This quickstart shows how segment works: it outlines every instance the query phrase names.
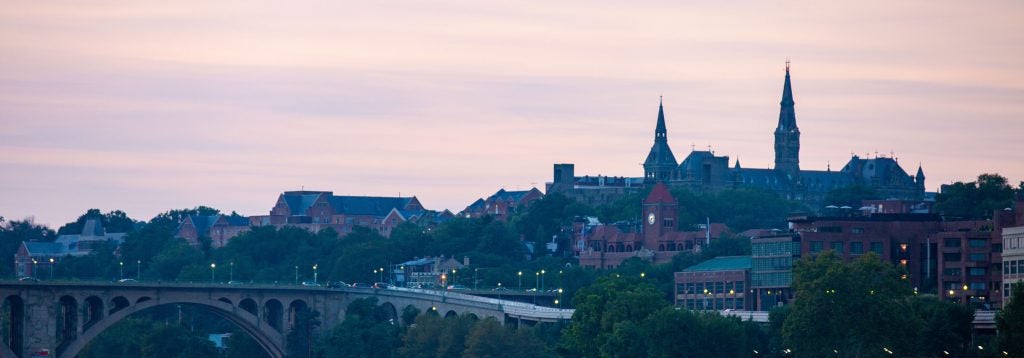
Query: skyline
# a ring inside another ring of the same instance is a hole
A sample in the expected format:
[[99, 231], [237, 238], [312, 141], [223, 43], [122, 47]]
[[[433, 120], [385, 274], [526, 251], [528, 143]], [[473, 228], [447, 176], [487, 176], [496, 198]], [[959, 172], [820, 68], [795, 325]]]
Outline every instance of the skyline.
[[426, 3], [265, 5], [236, 2], [206, 3], [112, 2], [89, 5], [59, 2], [11, 4], [0, 10], [0, 134], [0, 215], [11, 221], [28, 216], [56, 228], [90, 209], [121, 210], [142, 221], [169, 209], [206, 205], [251, 216], [268, 212], [279, 192], [301, 189], [333, 191], [338, 195], [417, 196], [427, 208], [457, 211], [503, 187], [510, 190], [543, 189], [555, 163], [575, 163], [578, 175], [642, 176], [641, 164], [652, 143], [659, 96], [664, 95], [669, 144], [680, 160], [692, 145], [740, 160], [744, 167], [770, 168], [786, 59], [791, 59], [797, 122], [802, 132], [801, 168], [839, 170], [852, 154], [895, 154], [910, 175], [922, 163], [930, 192], [952, 181], [971, 181], [986, 171], [1002, 174], [1014, 185], [1024, 179], [1024, 47], [1024, 5], [1010, 1], [974, 4], [864, 2], [848, 6], [808, 2], [712, 4], [582, 2], [499, 4], [451, 1]]

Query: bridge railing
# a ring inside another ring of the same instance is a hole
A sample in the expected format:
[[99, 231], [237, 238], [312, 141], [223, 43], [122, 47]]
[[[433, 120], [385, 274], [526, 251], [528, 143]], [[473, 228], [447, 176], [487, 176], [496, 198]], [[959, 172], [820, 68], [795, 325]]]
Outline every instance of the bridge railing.
[[392, 287], [388, 290], [411, 292], [450, 298], [456, 298], [469, 301], [494, 305], [501, 308], [504, 312], [517, 315], [527, 316], [552, 319], [570, 319], [575, 310], [571, 309], [564, 309], [540, 306], [527, 303], [490, 298], [471, 295], [455, 292], [442, 291], [425, 289], [407, 288]]

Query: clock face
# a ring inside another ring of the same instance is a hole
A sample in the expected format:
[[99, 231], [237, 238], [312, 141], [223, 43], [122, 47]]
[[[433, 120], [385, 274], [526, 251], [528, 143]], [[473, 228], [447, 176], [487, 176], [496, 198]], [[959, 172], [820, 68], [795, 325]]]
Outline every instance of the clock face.
[[655, 223], [656, 218], [654, 213], [650, 213], [647, 218], [649, 224], [652, 225]]

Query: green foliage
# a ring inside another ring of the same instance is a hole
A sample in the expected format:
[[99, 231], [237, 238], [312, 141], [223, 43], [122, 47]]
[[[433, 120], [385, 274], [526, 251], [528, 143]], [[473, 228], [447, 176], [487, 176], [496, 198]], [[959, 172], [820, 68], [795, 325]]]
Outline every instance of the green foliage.
[[828, 192], [825, 199], [825, 205], [844, 206], [848, 206], [854, 208], [861, 208], [863, 200], [870, 200], [883, 199], [872, 186], [861, 184], [854, 184], [849, 186], [833, 189]]
[[923, 356], [941, 356], [948, 352], [956, 356], [966, 356], [971, 342], [972, 325], [974, 318], [974, 309], [969, 306], [962, 305], [942, 300], [932, 294], [913, 297], [910, 301], [910, 309], [921, 321], [921, 328], [918, 332], [917, 345], [917, 353]]
[[9, 277], [14, 275], [13, 269], [14, 265], [13, 259], [15, 254], [23, 241], [41, 241], [45, 242], [52, 241], [56, 238], [56, 233], [44, 226], [35, 224], [30, 218], [25, 220], [5, 221], [0, 220], [0, 257], [0, 277]]
[[520, 233], [526, 235], [527, 240], [533, 241], [538, 248], [543, 248], [546, 243], [551, 242], [553, 236], [559, 235], [559, 250], [565, 250], [568, 245], [568, 238], [560, 235], [563, 225], [569, 225], [573, 219], [578, 216], [594, 215], [595, 211], [589, 207], [558, 193], [549, 193], [542, 198], [532, 203], [524, 214], [518, 215], [512, 220]]
[[665, 308], [654, 313], [640, 324], [636, 331], [623, 330], [623, 336], [612, 341], [622, 341], [624, 346], [628, 346], [631, 341], [638, 342], [631, 349], [635, 351], [621, 356], [676, 357], [734, 357], [751, 356], [754, 351], [765, 351], [767, 337], [756, 322], [744, 322], [734, 317], [725, 317], [713, 312], [707, 313]]
[[997, 341], [1000, 349], [1009, 353], [1009, 356], [1016, 357], [1024, 356], [1024, 283], [1017, 282], [1012, 286], [1011, 297], [1009, 303], [1005, 304], [1002, 311], [999, 314], [996, 319], [998, 335]]
[[135, 227], [136, 221], [128, 217], [126, 213], [119, 210], [111, 211], [105, 214], [98, 209], [93, 208], [88, 210], [75, 221], [64, 225], [59, 228], [57, 233], [60, 235], [69, 234], [81, 234], [87, 220], [92, 219], [99, 219], [107, 233], [126, 233], [134, 231]]
[[911, 294], [910, 287], [891, 264], [882, 261], [872, 253], [865, 255], [849, 264], [845, 264], [833, 252], [826, 252], [820, 255], [803, 259], [797, 263], [794, 269], [794, 288], [798, 299], [793, 304], [783, 325], [782, 336], [785, 346], [792, 349], [797, 357], [818, 357], [834, 355], [836, 350], [840, 356], [882, 356], [884, 347], [904, 356], [913, 351], [914, 333], [920, 330], [920, 322], [910, 309], [907, 299]]
[[467, 316], [462, 316], [451, 318], [443, 318], [429, 312], [416, 318], [414, 325], [410, 326], [403, 339], [403, 347], [399, 350], [400, 356], [409, 358], [458, 357], [534, 357], [542, 358], [550, 356], [543, 341], [539, 338], [534, 330], [526, 327], [515, 329], [510, 326], [505, 326], [493, 318], [481, 320]]
[[617, 332], [627, 332], [654, 312], [670, 304], [652, 284], [640, 282], [639, 278], [603, 277], [594, 284], [579, 291], [572, 300], [576, 309], [572, 321], [563, 336], [561, 351], [567, 355], [575, 356], [592, 357], [613, 353], [620, 346], [611, 341]]
[[354, 300], [348, 307], [345, 320], [333, 328], [324, 339], [324, 343], [320, 349], [325, 357], [391, 357], [395, 355], [398, 347], [401, 343], [401, 327], [391, 319], [391, 313], [388, 308], [378, 305], [376, 298]]
[[[975, 219], [991, 218], [994, 211], [998, 211], [1011, 206], [1015, 195], [1015, 190], [1008, 183], [1007, 179], [997, 174], [980, 174], [976, 182], [958, 182], [944, 186], [942, 192], [938, 194], [936, 198], [935, 211], [952, 218]], [[1020, 193], [1024, 193], [1023, 189]]]
[[535, 357], [539, 358], [549, 356], [545, 351], [545, 345], [533, 332], [530, 328], [526, 327], [517, 330], [504, 326], [494, 318], [489, 317], [474, 324], [465, 342], [465, 348], [462, 357], [485, 357], [500, 358]]
[[236, 330], [227, 340], [227, 348], [224, 353], [224, 358], [270, 358], [264, 349], [250, 336], [240, 330]]
[[221, 356], [212, 343], [202, 335], [190, 331], [181, 326], [158, 323], [146, 318], [128, 318], [107, 329], [87, 346], [78, 356], [85, 358], [126, 357], [157, 358], [176, 358], [207, 357], [214, 358]]
[[317, 344], [316, 335], [318, 329], [321, 323], [319, 319], [319, 312], [312, 310], [307, 307], [300, 307], [295, 312], [294, 325], [291, 330], [286, 336], [286, 347], [288, 347], [288, 357], [307, 357], [311, 356]]
[[755, 188], [740, 188], [738, 189], [728, 189], [715, 192], [694, 192], [684, 189], [673, 189], [672, 194], [679, 203], [679, 227], [691, 227], [698, 224], [704, 224], [709, 217], [712, 222], [722, 222], [737, 233], [750, 229], [786, 228], [786, 217], [790, 212], [800, 209], [799, 205], [782, 198], [776, 192]]

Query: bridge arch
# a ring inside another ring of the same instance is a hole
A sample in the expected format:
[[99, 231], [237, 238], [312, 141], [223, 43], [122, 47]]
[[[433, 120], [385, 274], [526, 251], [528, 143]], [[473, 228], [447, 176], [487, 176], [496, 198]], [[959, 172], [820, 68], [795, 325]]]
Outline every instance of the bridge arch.
[[245, 298], [239, 302], [238, 306], [251, 314], [258, 317], [258, 311], [259, 313], [258, 307], [256, 301], [250, 298]]
[[110, 308], [108, 315], [111, 315], [129, 306], [130, 306], [130, 301], [123, 296], [118, 296], [111, 299]]
[[148, 300], [117, 310], [96, 322], [89, 328], [85, 330], [75, 339], [69, 341], [57, 355], [62, 356], [73, 357], [78, 355], [91, 341], [108, 328], [133, 314], [160, 306], [173, 305], [188, 305], [204, 309], [225, 319], [240, 328], [251, 337], [272, 357], [284, 357], [284, 338], [280, 333], [262, 324], [258, 317], [244, 310], [238, 310], [230, 304], [217, 300], [207, 300], [171, 299], [173, 300]]
[[99, 320], [103, 318], [104, 314], [104, 307], [103, 300], [96, 296], [87, 296], [83, 302], [81, 319], [83, 323], [83, 329], [87, 329], [97, 322]]
[[283, 331], [282, 319], [284, 311], [282, 303], [276, 299], [268, 299], [263, 305], [264, 308], [263, 313], [263, 320], [271, 327], [281, 334]]

